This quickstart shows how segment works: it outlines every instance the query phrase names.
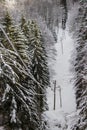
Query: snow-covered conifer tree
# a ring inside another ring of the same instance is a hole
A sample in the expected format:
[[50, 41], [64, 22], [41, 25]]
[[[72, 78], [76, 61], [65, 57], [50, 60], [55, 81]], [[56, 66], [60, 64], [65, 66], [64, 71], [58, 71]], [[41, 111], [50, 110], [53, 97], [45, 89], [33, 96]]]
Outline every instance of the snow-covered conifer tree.
[[42, 39], [41, 33], [36, 23], [37, 22], [31, 21], [26, 22], [25, 18], [23, 17], [22, 16], [21, 23], [21, 27], [25, 35], [28, 40], [28, 44], [29, 48], [28, 51], [31, 56], [31, 72], [36, 80], [40, 83], [40, 86], [39, 86], [35, 83], [33, 81], [33, 88], [35, 88], [36, 96], [35, 95], [36, 99], [36, 103], [37, 109], [39, 116], [39, 121], [41, 124], [41, 115], [43, 111], [47, 109], [46, 98], [46, 89], [49, 84], [49, 71], [47, 63], [47, 57], [46, 52], [44, 47], [44, 43]]
[[74, 130], [85, 130], [86, 127], [87, 129], [87, 5], [86, 7], [87, 3], [87, 0], [86, 1], [82, 0], [79, 1], [80, 4], [78, 17], [77, 15], [76, 23], [77, 23], [75, 34], [74, 36], [76, 39], [76, 56], [74, 61], [74, 65], [75, 79], [75, 84], [76, 98], [77, 110], [79, 110], [79, 114], [76, 122], [72, 128]]
[[39, 95], [37, 96], [38, 100], [37, 98], [38, 102], [38, 106], [41, 113], [44, 109], [46, 104], [46, 102], [45, 98], [46, 88], [49, 84], [49, 71], [47, 63], [47, 57], [44, 46], [44, 43], [42, 39], [41, 33], [36, 23], [37, 22], [32, 21], [32, 30], [30, 30], [34, 33], [33, 34], [30, 38], [31, 43], [31, 47], [33, 50], [32, 64], [31, 69], [32, 67], [32, 73], [37, 81], [41, 84], [42, 88], [40, 88], [40, 87], [36, 85], [36, 90], [38, 94], [41, 94], [41, 96]]
[[38, 126], [38, 117], [36, 113], [36, 109], [34, 97], [34, 90], [31, 86], [34, 79], [30, 75], [29, 66], [30, 62], [28, 53], [27, 52], [27, 40], [20, 29], [14, 25], [12, 20], [9, 14], [7, 13], [2, 21], [2, 28], [0, 31], [0, 50], [1, 48], [0, 55], [0, 79], [2, 79], [0, 82], [0, 89], [2, 89], [1, 102], [1, 110], [5, 111], [4, 112], [3, 118], [7, 118], [6, 119], [7, 122], [5, 124], [8, 129], [18, 130], [21, 128], [22, 130], [33, 129], [35, 130]]

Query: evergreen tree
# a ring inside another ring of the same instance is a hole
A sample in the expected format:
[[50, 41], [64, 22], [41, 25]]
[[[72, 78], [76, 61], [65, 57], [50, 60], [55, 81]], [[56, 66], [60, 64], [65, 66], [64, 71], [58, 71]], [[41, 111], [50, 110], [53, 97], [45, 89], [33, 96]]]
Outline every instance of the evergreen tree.
[[32, 28], [33, 28], [31, 23], [32, 21], [31, 20], [27, 21], [26, 20], [24, 16], [22, 16], [20, 21], [20, 25], [21, 29], [23, 32], [27, 40], [27, 44], [28, 48], [27, 51], [28, 49], [28, 54], [30, 58], [31, 61], [32, 57], [32, 52], [31, 41], [30, 40], [32, 36], [33, 38], [33, 33]]
[[[31, 53], [31, 72], [36, 80], [40, 83], [40, 86], [37, 85], [37, 84], [33, 82], [33, 87], [35, 87], [36, 96], [35, 97], [36, 101], [37, 109], [38, 112], [40, 125], [41, 125], [42, 121], [41, 123], [41, 117], [42, 119], [41, 115], [43, 111], [47, 109], [46, 98], [46, 89], [48, 85], [49, 87], [49, 71], [47, 63], [47, 57], [46, 52], [44, 46], [43, 37], [42, 39], [41, 33], [35, 21], [31, 21], [27, 22], [26, 21], [24, 17], [22, 17], [21, 22], [22, 27], [21, 25], [21, 27], [24, 33], [28, 40], [28, 45], [29, 47], [28, 52]], [[40, 129], [42, 129], [41, 126], [40, 127]]]
[[75, 79], [75, 84], [76, 98], [77, 110], [79, 110], [79, 114], [77, 119], [76, 124], [73, 125], [72, 129], [74, 130], [78, 129], [79, 130], [85, 130], [86, 127], [87, 129], [87, 66], [86, 68], [87, 64], [87, 26], [86, 28], [87, 24], [87, 8], [86, 4], [87, 0], [86, 1], [82, 0], [79, 1], [80, 4], [79, 13], [77, 18], [76, 21], [78, 23], [78, 27], [77, 25], [75, 34], [76, 38], [76, 56], [74, 62]]
[[[4, 29], [7, 34], [13, 45], [11, 46], [6, 38], [3, 34], [1, 30], [0, 33], [0, 40], [1, 44], [0, 63], [0, 77], [2, 80], [0, 81], [0, 85], [0, 89], [2, 89], [1, 102], [1, 107], [0, 105], [1, 110], [4, 110], [4, 117], [8, 118], [8, 119], [5, 125], [8, 126], [8, 129], [18, 130], [21, 128], [22, 130], [26, 130], [31, 128], [31, 126], [30, 122], [33, 122], [33, 129], [37, 127], [38, 122], [37, 121], [35, 125], [35, 119], [36, 121], [38, 120], [38, 116], [36, 115], [35, 106], [35, 102], [33, 98], [33, 95], [34, 91], [30, 86], [32, 83], [29, 78], [28, 74], [24, 65], [29, 65], [29, 58], [27, 54], [27, 40], [23, 34], [21, 30], [19, 34], [19, 29], [15, 29], [17, 28], [13, 25], [11, 18], [7, 12], [4, 19], [2, 24], [4, 27]], [[16, 47], [17, 52], [15, 52], [13, 47], [14, 45], [15, 49]], [[34, 117], [31, 116], [31, 112], [35, 114], [32, 114], [36, 116]], [[23, 60], [20, 60], [20, 56], [21, 58]], [[3, 82], [3, 85], [1, 85], [2, 84]]]
[[36, 91], [38, 94], [42, 94], [37, 96], [38, 104], [39, 112], [43, 112], [44, 108], [47, 109], [45, 108], [46, 102], [46, 94], [45, 96], [47, 86], [49, 85], [49, 70], [47, 64], [47, 57], [45, 49], [43, 44], [44, 44], [43, 40], [42, 39], [41, 33], [38, 28], [38, 27], [34, 21], [32, 21], [32, 24], [31, 22], [33, 28], [32, 29], [33, 34], [30, 39], [31, 43], [31, 47], [34, 51], [33, 50], [32, 64], [31, 69], [32, 67], [32, 73], [37, 81], [41, 84], [42, 87], [40, 89], [39, 86], [36, 85]]
[[62, 12], [62, 27], [65, 31], [66, 26], [67, 18], [68, 13], [67, 2], [66, 0], [61, 0]]
[[[36, 22], [32, 21], [26, 22], [22, 16], [22, 21], [21, 28], [13, 23], [12, 19], [8, 12], [7, 12], [5, 16], [2, 21], [2, 28], [4, 28], [0, 30], [0, 94], [1, 92], [0, 99], [0, 103], [1, 101], [0, 108], [0, 114], [3, 113], [2, 115], [4, 120], [3, 125], [5, 124], [6, 128], [6, 129], [19, 130], [19, 129], [26, 130], [30, 129], [33, 130], [40, 130], [44, 129], [42, 125], [42, 119], [41, 115], [44, 109], [45, 111], [46, 107], [46, 88], [49, 84], [49, 73], [47, 63], [47, 58], [44, 46], [44, 42], [43, 42], [41, 34], [36, 24]], [[31, 57], [30, 55], [31, 52]]]

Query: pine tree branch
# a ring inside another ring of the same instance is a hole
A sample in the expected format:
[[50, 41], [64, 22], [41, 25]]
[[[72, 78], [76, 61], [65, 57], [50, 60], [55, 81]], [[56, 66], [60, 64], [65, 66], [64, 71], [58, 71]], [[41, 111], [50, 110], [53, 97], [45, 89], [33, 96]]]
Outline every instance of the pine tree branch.
[[32, 74], [30, 73], [28, 68], [24, 62], [21, 57], [18, 53], [16, 49], [7, 35], [5, 31], [1, 25], [0, 23], [0, 28], [3, 33], [11, 46], [12, 46], [13, 49], [17, 54], [20, 60], [24, 66], [28, 74], [29, 78], [33, 80], [41, 89], [43, 89], [38, 81], [36, 81], [36, 80]]

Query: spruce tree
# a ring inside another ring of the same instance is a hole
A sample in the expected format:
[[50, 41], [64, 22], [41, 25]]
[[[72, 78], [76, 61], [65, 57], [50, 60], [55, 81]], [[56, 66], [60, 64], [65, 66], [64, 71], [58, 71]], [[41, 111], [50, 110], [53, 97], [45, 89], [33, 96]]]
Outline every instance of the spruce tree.
[[33, 34], [32, 29], [32, 25], [31, 24], [32, 20], [26, 21], [25, 17], [22, 15], [20, 22], [20, 27], [23, 32], [23, 33], [27, 40], [28, 52], [28, 54], [30, 58], [31, 61], [32, 58], [32, 51], [30, 38]]
[[37, 96], [38, 104], [39, 112], [43, 112], [46, 108], [46, 89], [48, 85], [49, 87], [49, 70], [47, 64], [47, 57], [46, 52], [44, 47], [44, 43], [42, 39], [41, 33], [36, 23], [37, 22], [32, 21], [32, 23], [31, 23], [33, 28], [32, 29], [33, 34], [30, 39], [31, 43], [31, 47], [34, 51], [33, 50], [32, 64], [31, 69], [32, 67], [32, 72], [36, 80], [41, 84], [41, 88], [38, 88], [40, 87], [36, 85], [36, 91], [38, 94], [42, 94]]
[[[32, 112], [31, 115], [32, 119], [30, 123], [30, 129], [34, 130], [33, 129], [35, 130], [37, 128], [39, 130], [40, 128], [40, 120], [38, 116], [37, 104], [36, 95], [36, 89], [33, 81], [30, 80], [30, 83], [27, 85], [29, 85], [31, 90], [30, 91], [34, 92], [34, 95], [32, 96], [34, 103], [34, 107], [31, 103], [30, 108]], [[30, 55], [30, 67], [29, 67], [31, 71], [32, 59], [33, 55], [32, 52], [30, 38], [31, 34], [32, 36], [31, 28], [32, 28], [30, 24], [32, 22], [30, 21], [27, 22], [25, 18], [24, 17], [23, 15], [20, 21], [20, 26], [24, 34], [27, 39], [28, 43], [27, 41], [28, 49], [27, 50], [29, 57]], [[33, 125], [36, 124], [36, 126]]]
[[85, 130], [87, 127], [87, 66], [86, 68], [87, 64], [87, 26], [86, 28], [87, 24], [87, 9], [86, 4], [87, 0], [86, 1], [82, 0], [79, 1], [80, 4], [79, 13], [77, 18], [76, 21], [78, 24], [78, 26], [76, 28], [75, 35], [74, 35], [76, 39], [76, 44], [75, 48], [76, 50], [76, 54], [74, 62], [74, 66], [73, 66], [75, 74], [75, 87], [76, 97], [76, 101], [78, 113], [78, 117], [75, 123], [74, 125], [73, 123], [72, 129], [74, 130], [78, 129], [79, 130]]
[[43, 111], [47, 109], [48, 107], [47, 108], [46, 97], [46, 89], [48, 85], [49, 87], [49, 71], [47, 63], [47, 57], [44, 45], [44, 42], [40, 31], [38, 26], [37, 25], [35, 21], [28, 21], [27, 23], [24, 17], [22, 17], [21, 22], [21, 27], [25, 35], [28, 40], [28, 47], [29, 45], [28, 51], [31, 56], [31, 68], [30, 66], [31, 72], [36, 80], [39, 82], [40, 86], [38, 86], [34, 81], [33, 84], [33, 88], [35, 88], [35, 93], [36, 93], [35, 97], [36, 101], [37, 110], [39, 117], [40, 128], [37, 128], [42, 130], [42, 126], [41, 128], [42, 122], [42, 115]]
[[[19, 56], [21, 57], [24, 63], [28, 66], [30, 61], [29, 62], [29, 58], [27, 54], [27, 40], [23, 34], [21, 30], [19, 34], [19, 29], [17, 29], [15, 25], [12, 22], [12, 20], [9, 14], [7, 13], [4, 18], [2, 24], [5, 31], [13, 45], [16, 48], [17, 52], [15, 52], [11, 45], [9, 43], [5, 36], [3, 34], [1, 30], [0, 35], [1, 48], [0, 59], [0, 68], [1, 72], [0, 77], [2, 80], [0, 83], [0, 89], [2, 89], [1, 102], [1, 110], [3, 110], [4, 116], [4, 117], [8, 118], [5, 126], [9, 128], [7, 129], [18, 130], [21, 128], [23, 130], [31, 129], [31, 125], [33, 129], [37, 127], [38, 122], [32, 126], [30, 122], [33, 122], [39, 118], [37, 116], [32, 118], [31, 113], [37, 114], [35, 113], [37, 112], [32, 110], [34, 109], [35, 111], [35, 102], [33, 99], [33, 88], [32, 90], [30, 86], [32, 83], [30, 80], [28, 74], [24, 65], [20, 59]], [[4, 85], [1, 85], [2, 84]]]

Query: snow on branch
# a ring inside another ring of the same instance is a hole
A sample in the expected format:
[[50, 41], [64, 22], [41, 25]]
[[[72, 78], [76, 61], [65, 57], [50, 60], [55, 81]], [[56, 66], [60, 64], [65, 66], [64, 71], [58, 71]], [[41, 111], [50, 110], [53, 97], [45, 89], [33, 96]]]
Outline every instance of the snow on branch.
[[4, 30], [0, 24], [0, 28], [5, 36], [9, 43], [12, 47], [14, 51], [15, 51], [23, 65], [24, 65], [25, 68], [28, 73], [28, 76], [35, 82], [39, 85], [40, 85], [35, 79], [31, 73], [30, 73], [28, 68], [24, 62], [21, 57], [18, 53], [16, 49], [9, 38]]
[[6, 88], [2, 98], [2, 102], [4, 102], [6, 98], [6, 94], [9, 93], [10, 89], [10, 88], [9, 84], [6, 84]]
[[12, 122], [16, 123], [16, 120], [17, 116], [16, 118], [17, 105], [14, 95], [12, 99], [11, 110], [11, 114], [10, 115], [11, 119], [11, 123], [14, 123]]

